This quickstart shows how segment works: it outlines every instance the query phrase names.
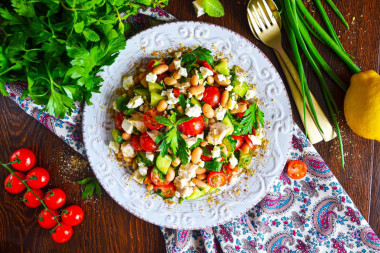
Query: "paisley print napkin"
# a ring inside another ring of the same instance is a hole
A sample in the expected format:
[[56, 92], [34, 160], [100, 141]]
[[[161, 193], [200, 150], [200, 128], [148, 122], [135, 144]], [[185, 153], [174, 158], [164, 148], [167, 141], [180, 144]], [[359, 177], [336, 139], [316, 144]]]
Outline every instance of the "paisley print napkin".
[[[245, 214], [225, 224], [200, 230], [176, 230], [161, 228], [165, 239], [168, 252], [217, 252], [217, 243], [224, 252], [254, 253], [259, 252], [281, 253], [288, 252], [300, 253], [313, 252], [350, 252], [354, 253], [363, 252], [380, 252], [380, 240], [360, 213], [326, 164], [313, 147], [299, 128], [295, 125], [293, 131], [292, 147], [288, 160], [296, 159], [303, 160], [308, 166], [308, 172], [306, 178], [299, 180], [292, 180], [282, 173], [276, 181], [269, 194], [258, 204]], [[78, 103], [75, 111], [71, 116], [60, 119], [41, 111], [45, 107], [34, 104], [29, 98], [21, 99], [21, 94], [26, 85], [22, 83], [14, 83], [6, 87], [10, 93], [10, 97], [27, 113], [36, 119], [53, 132], [79, 153], [86, 157], [81, 134], [81, 124], [82, 104]], [[133, 32], [161, 23], [175, 20], [174, 16], [159, 8], [149, 8], [139, 10], [139, 14], [129, 18], [127, 22], [132, 25]]]

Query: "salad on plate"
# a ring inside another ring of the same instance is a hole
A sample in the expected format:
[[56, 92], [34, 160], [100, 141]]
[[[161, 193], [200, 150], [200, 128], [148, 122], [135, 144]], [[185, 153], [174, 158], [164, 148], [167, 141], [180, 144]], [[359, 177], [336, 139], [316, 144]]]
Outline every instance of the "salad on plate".
[[157, 58], [150, 60], [144, 69], [140, 69], [137, 75], [127, 75], [123, 78], [122, 87], [117, 93], [119, 98], [112, 103], [115, 114], [115, 126], [109, 146], [119, 160], [124, 160], [133, 170], [132, 178], [138, 183], [147, 185], [147, 191], [156, 193], [165, 199], [177, 197], [180, 203], [184, 200], [194, 200], [236, 181], [241, 173], [250, 163], [256, 149], [262, 148], [264, 143], [264, 115], [259, 106], [260, 102], [255, 95], [255, 86], [246, 82], [246, 73], [237, 66], [228, 67], [228, 59], [215, 60], [210, 50], [200, 47], [193, 50], [176, 51], [172, 57]]

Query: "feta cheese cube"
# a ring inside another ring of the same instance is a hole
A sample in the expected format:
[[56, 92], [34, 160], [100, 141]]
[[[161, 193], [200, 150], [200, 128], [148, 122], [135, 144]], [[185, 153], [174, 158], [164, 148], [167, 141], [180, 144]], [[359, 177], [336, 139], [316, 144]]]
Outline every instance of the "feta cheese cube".
[[228, 103], [229, 106], [228, 109], [232, 110], [236, 108], [237, 107], [237, 103], [235, 99], [233, 98], [235, 97], [231, 97], [231, 98]]
[[229, 159], [229, 163], [232, 165], [230, 166], [236, 167], [234, 166], [238, 165], [238, 161], [236, 157], [235, 157], [233, 153], [232, 154], [230, 158]]
[[240, 75], [236, 77], [236, 80], [240, 83], [246, 82], [245, 81], [245, 77]]
[[173, 62], [176, 70], [180, 69], [181, 67], [181, 60], [174, 60]]
[[174, 57], [178, 59], [179, 58], [181, 57], [182, 53], [180, 52], [176, 52], [174, 55]]
[[213, 150], [211, 151], [212, 157], [212, 158], [216, 158], [220, 157], [221, 154], [220, 149], [218, 146], [214, 146]]
[[199, 117], [202, 113], [202, 109], [199, 105], [195, 104], [194, 106], [188, 107], [186, 108], [185, 113], [187, 116], [192, 117]]
[[222, 141], [228, 132], [232, 129], [231, 127], [220, 122], [217, 122], [211, 126], [208, 134], [207, 137], [208, 142], [215, 145], [222, 144]]
[[223, 120], [227, 111], [227, 109], [223, 107], [220, 104], [219, 106], [215, 111], [216, 119], [220, 121]]
[[197, 142], [197, 138], [193, 137], [191, 137], [184, 140], [186, 141], [188, 148], [189, 146], [189, 148]]
[[113, 141], [111, 140], [109, 144], [109, 148], [116, 154], [118, 153], [120, 148], [120, 144], [115, 141]]
[[122, 83], [124, 89], [127, 90], [133, 86], [134, 85], [133, 76], [126, 76], [128, 77], [124, 77], [123, 81], [123, 85]]
[[178, 70], [178, 74], [184, 77], [187, 77], [188, 75], [186, 68], [180, 67]]
[[138, 170], [141, 176], [146, 176], [147, 175], [147, 171], [149, 169], [144, 165], [143, 167], [139, 167], [139, 169]]
[[204, 1], [202, 0], [196, 0], [198, 1], [194, 1], [192, 2], [196, 13], [197, 17], [199, 17], [205, 14], [205, 12], [203, 8], [202, 2]]
[[256, 136], [254, 135], [248, 135], [248, 136], [251, 141], [253, 145], [260, 145], [262, 144], [262, 140]]
[[218, 74], [218, 76], [217, 76], [220, 82], [226, 81], [227, 80], [226, 76], [222, 74]]
[[154, 153], [150, 152], [146, 152], [146, 158], [149, 160], [153, 162], [154, 158]]
[[147, 74], [146, 77], [146, 81], [151, 83], [155, 83], [157, 79], [157, 75], [151, 72]]
[[203, 132], [200, 134], [196, 135], [196, 138], [204, 139], [204, 132]]
[[127, 105], [127, 108], [136, 108], [142, 105], [143, 103], [144, 105], [144, 101], [142, 97], [142, 96], [138, 95], [131, 99]]
[[124, 119], [121, 126], [123, 130], [129, 134], [131, 134], [133, 130], [133, 125], [126, 119]]
[[154, 142], [155, 140], [156, 139], [159, 134], [160, 136], [160, 132], [156, 130], [152, 130], [145, 132], [151, 137]]
[[209, 69], [204, 67], [200, 67], [200, 69], [199, 69], [201, 73], [203, 78], [205, 79], [209, 76], [213, 76], [214, 73]]
[[121, 150], [123, 155], [123, 157], [128, 157], [133, 158], [137, 155], [137, 151], [135, 150], [131, 144], [132, 143], [124, 142], [123, 142], [121, 146]]
[[232, 91], [233, 87], [234, 86], [230, 85], [226, 87], [225, 90], [230, 91], [228, 92]]
[[253, 99], [255, 95], [255, 91], [251, 89], [250, 89], [246, 92], [245, 96], [246, 100], [248, 100]]
[[198, 164], [199, 167], [204, 168], [205, 164], [205, 163], [202, 159]]
[[136, 170], [132, 175], [132, 179], [138, 183], [141, 184], [143, 184], [143, 178], [144, 180], [143, 176], [139, 173], [139, 170]]

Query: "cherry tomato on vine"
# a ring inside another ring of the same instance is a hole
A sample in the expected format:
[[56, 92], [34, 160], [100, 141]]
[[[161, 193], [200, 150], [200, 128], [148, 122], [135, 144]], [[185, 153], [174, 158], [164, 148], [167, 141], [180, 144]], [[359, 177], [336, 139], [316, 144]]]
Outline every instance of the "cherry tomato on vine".
[[204, 119], [202, 115], [198, 116], [200, 117], [194, 117], [194, 118], [179, 125], [179, 130], [183, 133], [187, 135], [196, 135], [202, 133], [204, 129]]
[[[248, 108], [250, 105], [251, 104], [247, 101], [245, 100], [241, 100], [237, 103], [240, 104], [238, 103], [242, 104], [243, 103], [247, 105], [247, 110]], [[242, 118], [243, 117], [245, 112], [241, 112], [243, 113], [236, 113], [235, 115], [240, 118]]]
[[21, 160], [20, 163], [18, 163], [16, 162], [11, 164], [14, 169], [21, 171], [27, 171], [34, 167], [36, 160], [35, 154], [30, 150], [25, 148], [20, 148], [22, 149], [17, 150], [12, 154], [10, 158], [10, 162], [14, 162], [18, 157]]
[[156, 66], [163, 64], [166, 64], [165, 60], [161, 59], [153, 59], [149, 61], [146, 68], [148, 68], [146, 69], [152, 72], [156, 64]]
[[54, 188], [46, 193], [44, 200], [44, 202], [48, 208], [54, 209], [58, 209], [64, 205], [66, 200], [66, 195], [64, 191], [62, 189], [58, 188]]
[[155, 119], [156, 116], [162, 115], [162, 113], [158, 112], [156, 108], [154, 108], [149, 111], [145, 112], [143, 116], [143, 121], [144, 123], [147, 127], [148, 128], [152, 130], [158, 130], [164, 127], [164, 125], [157, 122]]
[[[54, 218], [47, 210], [43, 209], [40, 213], [38, 217], [38, 222], [41, 227], [46, 229], [50, 229], [54, 227], [57, 223], [57, 222]], [[53, 209], [49, 209], [49, 210], [53, 215], [57, 217], [58, 221], [59, 219], [59, 215], [58, 211]]]
[[307, 171], [307, 165], [303, 162], [299, 160], [293, 160], [288, 163], [286, 172], [289, 177], [293, 179], [300, 179], [304, 177], [306, 175]]
[[218, 105], [220, 101], [221, 95], [219, 88], [215, 86], [210, 86], [206, 88], [204, 93], [203, 98], [202, 100], [206, 103], [214, 107]]
[[31, 188], [38, 189], [42, 188], [48, 184], [50, 177], [50, 176], [47, 170], [41, 167], [36, 167], [27, 173], [25, 180], [27, 180], [26, 182]]
[[232, 138], [237, 141], [235, 147], [235, 151], [237, 151], [242, 145], [244, 141], [244, 137], [243, 136], [235, 135], [231, 135]]
[[[30, 191], [28, 190], [24, 195], [22, 200], [26, 206], [30, 207], [31, 208], [35, 208], [41, 205], [42, 204], [38, 198]], [[42, 190], [38, 189], [32, 189], [35, 194], [42, 200], [44, 197], [44, 193]]]
[[214, 187], [219, 187], [224, 186], [227, 182], [227, 176], [225, 173], [221, 172], [211, 171], [207, 177], [207, 181], [210, 186], [216, 188]]
[[166, 180], [165, 176], [164, 175], [161, 179], [160, 174], [160, 172], [156, 169], [152, 169], [151, 172], [150, 177], [152, 181], [155, 186], [165, 186], [169, 184], [170, 182]]
[[74, 205], [67, 207], [61, 211], [61, 218], [64, 223], [70, 226], [74, 226], [80, 224], [82, 221], [84, 217], [84, 213], [82, 209], [82, 208], [77, 205]]
[[[5, 190], [12, 194], [16, 194], [21, 192], [26, 188], [24, 184], [14, 175], [10, 174], [5, 180], [4, 182]], [[25, 174], [21, 172], [15, 172], [15, 174], [21, 178], [23, 181], [25, 178]]]
[[140, 137], [140, 144], [142, 148], [143, 149], [148, 152], [152, 152], [156, 150], [157, 150], [157, 146], [154, 140], [149, 136], [147, 132], [144, 132]]
[[134, 149], [139, 152], [143, 151], [143, 149], [140, 144], [140, 137], [138, 135], [134, 135], [133, 133], [132, 138], [132, 139], [131, 143]]
[[176, 189], [172, 182], [165, 186], [154, 186], [153, 190], [158, 194], [164, 198], [170, 198], [174, 196], [175, 195], [175, 191]]
[[125, 131], [122, 128], [122, 124], [126, 115], [120, 112], [115, 116], [115, 128], [123, 132]]
[[61, 223], [60, 227], [59, 225], [54, 228], [51, 234], [53, 240], [58, 243], [64, 243], [68, 241], [72, 236], [73, 232], [72, 227], [62, 222], [59, 223]]

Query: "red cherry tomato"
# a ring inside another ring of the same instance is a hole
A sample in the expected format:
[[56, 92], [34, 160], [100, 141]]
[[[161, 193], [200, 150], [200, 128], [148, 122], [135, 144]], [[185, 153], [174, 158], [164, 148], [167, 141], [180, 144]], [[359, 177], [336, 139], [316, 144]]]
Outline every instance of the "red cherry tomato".
[[210, 155], [204, 155], [204, 154], [202, 151], [201, 160], [206, 161], [211, 161], [212, 159], [211, 153], [212, 147], [210, 146], [206, 146], [206, 148], [210, 150]]
[[155, 186], [165, 186], [169, 184], [171, 182], [169, 182], [165, 179], [165, 175], [164, 178], [160, 178], [160, 177], [159, 173], [157, 169], [152, 169], [151, 172], [150, 176], [152, 181]]
[[175, 195], [175, 191], [176, 189], [172, 182], [165, 186], [154, 186], [153, 190], [164, 198], [170, 198], [174, 196]]
[[48, 184], [50, 178], [49, 174], [47, 170], [41, 167], [37, 167], [28, 172], [25, 179], [29, 181], [26, 181], [26, 182], [31, 188], [38, 189], [42, 188]]
[[153, 109], [144, 113], [143, 117], [143, 121], [144, 123], [147, 127], [148, 128], [152, 130], [158, 130], [164, 127], [164, 125], [157, 122], [155, 119], [156, 116], [162, 115], [162, 113], [159, 113], [156, 108], [153, 108]]
[[22, 149], [17, 150], [12, 154], [10, 158], [10, 162], [14, 162], [18, 157], [21, 160], [20, 163], [18, 163], [16, 162], [11, 164], [14, 169], [21, 171], [27, 171], [34, 167], [36, 160], [35, 154], [30, 150], [25, 148], [20, 148]]
[[82, 209], [82, 208], [77, 205], [74, 205], [67, 207], [61, 211], [61, 218], [64, 223], [70, 226], [74, 226], [80, 224], [82, 221], [84, 217], [84, 213]]
[[134, 149], [139, 152], [143, 151], [143, 149], [140, 144], [140, 137], [137, 135], [132, 135], [132, 138], [131, 143]]
[[54, 188], [46, 193], [44, 200], [44, 202], [47, 206], [48, 208], [53, 209], [58, 209], [62, 207], [65, 203], [66, 199], [66, 195], [64, 191], [62, 189], [58, 188]]
[[295, 160], [290, 162], [289, 161], [286, 172], [289, 177], [293, 179], [299, 179], [304, 178], [307, 172], [307, 165], [303, 162], [299, 160]]
[[246, 142], [249, 146], [251, 150], [255, 150], [257, 147], [257, 145], [255, 145], [251, 142], [253, 141], [247, 136], [249, 135], [244, 135], [244, 138]]
[[221, 172], [212, 171], [212, 173], [211, 171], [207, 177], [207, 181], [210, 186], [216, 188], [214, 187], [219, 187], [224, 186], [227, 182], [227, 178], [225, 173]]
[[175, 88], [173, 88], [173, 92], [175, 97], [178, 98], [180, 96], [181, 92], [180, 93], [179, 89]]
[[232, 176], [232, 168], [230, 164], [228, 163], [224, 165], [223, 168], [222, 172], [223, 172], [227, 175], [228, 179]]
[[[24, 195], [22, 200], [26, 206], [30, 207], [31, 208], [35, 208], [41, 205], [41, 203], [39, 199], [30, 191], [27, 191]], [[32, 189], [35, 194], [42, 200], [44, 197], [44, 193], [42, 190], [38, 189]]]
[[198, 116], [200, 117], [194, 117], [194, 118], [179, 125], [179, 130], [183, 133], [187, 135], [196, 135], [202, 133], [204, 129], [204, 119], [202, 115]]
[[215, 71], [213, 67], [205, 60], [201, 60], [199, 61], [202, 65], [202, 66], [211, 70], [215, 73]]
[[231, 135], [233, 139], [237, 141], [235, 147], [235, 151], [236, 151], [242, 146], [244, 139], [244, 137], [242, 136], [235, 135]]
[[120, 112], [118, 113], [117, 114], [115, 118], [115, 128], [123, 132], [125, 131], [122, 129], [122, 125], [123, 121], [126, 116], [126, 115]]
[[[166, 62], [162, 59], [153, 59], [149, 61], [146, 68], [151, 72], [152, 72], [155, 66], [155, 65], [157, 66], [162, 64], [166, 64]], [[159, 64], [156, 65], [156, 63], [157, 63]]]
[[[247, 110], [248, 108], [250, 105], [250, 103], [248, 101], [244, 100], [241, 100], [237, 103], [240, 104], [238, 103], [243, 103], [247, 105]], [[238, 113], [234, 114], [238, 117], [241, 118], [243, 117], [245, 112], [241, 112], [243, 113]]]
[[61, 223], [60, 227], [59, 225], [55, 228], [54, 228], [52, 233], [51, 234], [53, 240], [58, 243], [64, 243], [68, 241], [72, 236], [73, 232], [72, 227], [62, 222]]
[[[40, 213], [38, 217], [38, 222], [41, 227], [46, 229], [50, 229], [54, 227], [57, 223], [57, 222], [54, 218], [47, 210], [43, 209]], [[58, 211], [53, 209], [49, 209], [51, 213], [59, 219], [59, 215]]]
[[152, 152], [157, 150], [157, 146], [154, 140], [149, 136], [147, 132], [144, 132], [140, 137], [140, 144], [142, 148], [143, 149], [148, 152]]
[[221, 94], [219, 88], [215, 86], [210, 86], [206, 88], [203, 97], [203, 101], [208, 104], [212, 106], [212, 107], [216, 107], [219, 103], [220, 102]]
[[[12, 194], [16, 194], [21, 192], [26, 188], [24, 184], [14, 175], [10, 174], [5, 180], [4, 182], [5, 190]], [[24, 174], [20, 172], [15, 172], [15, 174], [21, 178], [23, 181], [25, 178], [25, 174]]]

